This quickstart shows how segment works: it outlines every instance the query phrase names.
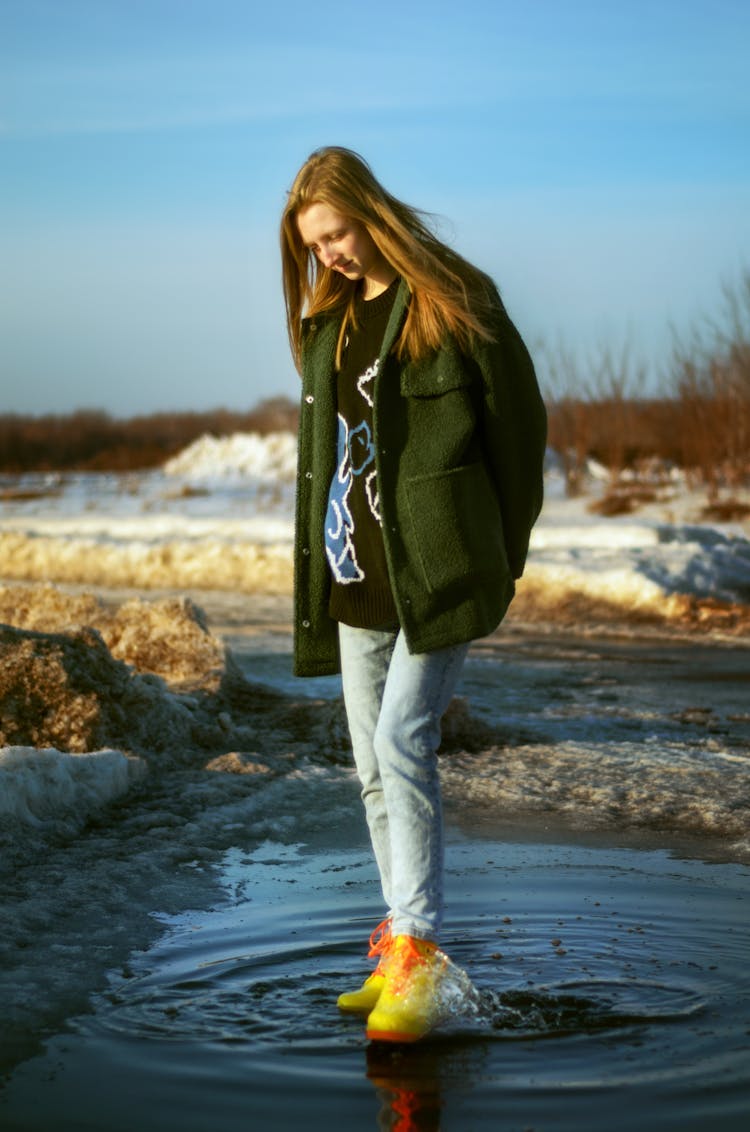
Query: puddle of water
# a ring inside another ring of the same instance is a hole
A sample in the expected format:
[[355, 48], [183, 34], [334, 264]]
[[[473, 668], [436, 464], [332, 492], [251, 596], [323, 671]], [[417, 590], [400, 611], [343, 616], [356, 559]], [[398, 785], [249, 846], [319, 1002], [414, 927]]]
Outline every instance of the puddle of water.
[[448, 919], [443, 943], [459, 969], [469, 974], [475, 992], [454, 998], [451, 1015], [432, 1036], [410, 1048], [365, 1042], [362, 1020], [338, 1014], [336, 994], [358, 983], [365, 970], [365, 940], [378, 916], [377, 883], [366, 851], [267, 844], [252, 852], [230, 851], [223, 867], [228, 901], [212, 910], [170, 917], [162, 940], [111, 977], [109, 989], [38, 1057], [19, 1067], [0, 1096], [0, 1123], [4, 1129], [115, 1132], [237, 1132], [270, 1127], [283, 1132], [305, 1128], [488, 1130], [502, 1129], [591, 1130], [745, 1127], [749, 1079], [748, 871], [738, 866], [675, 861], [662, 853], [453, 840], [448, 855]]

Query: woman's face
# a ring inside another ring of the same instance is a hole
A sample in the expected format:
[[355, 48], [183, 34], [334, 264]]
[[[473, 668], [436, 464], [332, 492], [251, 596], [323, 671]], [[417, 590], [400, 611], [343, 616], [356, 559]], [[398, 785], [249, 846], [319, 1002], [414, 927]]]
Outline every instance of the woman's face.
[[354, 281], [362, 279], [376, 281], [384, 272], [389, 273], [389, 265], [363, 225], [337, 212], [328, 205], [321, 203], [314, 203], [299, 212], [297, 219], [298, 229], [304, 244], [313, 252], [324, 267], [339, 272], [347, 278]]

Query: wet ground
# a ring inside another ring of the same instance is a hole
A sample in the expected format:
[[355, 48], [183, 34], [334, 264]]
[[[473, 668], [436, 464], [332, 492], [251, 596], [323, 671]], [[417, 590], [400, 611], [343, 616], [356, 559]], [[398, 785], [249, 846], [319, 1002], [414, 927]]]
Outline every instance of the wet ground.
[[[744, 1129], [750, 1116], [750, 980], [748, 969], [750, 872], [736, 833], [722, 837], [722, 824], [747, 812], [746, 770], [750, 741], [750, 647], [740, 642], [618, 635], [579, 636], [514, 627], [472, 649], [461, 690], [479, 719], [502, 731], [505, 741], [491, 752], [450, 756], [443, 762], [449, 831], [445, 948], [476, 989], [433, 1036], [413, 1048], [367, 1044], [361, 1021], [339, 1015], [334, 998], [365, 974], [365, 941], [382, 911], [352, 777], [341, 767], [313, 767], [216, 809], [186, 776], [160, 782], [161, 794], [89, 833], [17, 879], [18, 903], [36, 886], [18, 972], [28, 995], [61, 999], [12, 1064], [0, 1096], [0, 1127], [11, 1132], [205, 1132], [246, 1132], [250, 1129], [438, 1129], [461, 1132]], [[208, 614], [230, 642], [247, 676], [297, 696], [336, 697], [337, 680], [295, 682], [289, 670], [288, 603], [272, 600], [249, 616], [235, 598], [218, 598]], [[59, 904], [56, 915], [38, 913], [46, 879]], [[639, 806], [653, 805], [653, 821], [638, 825]], [[76, 909], [62, 931], [62, 905]]]
[[19, 1068], [0, 1099], [1, 1126], [15, 1130], [186, 1132], [311, 1128], [487, 1130], [692, 1129], [745, 1127], [750, 1070], [747, 1037], [750, 1020], [748, 877], [744, 868], [677, 860], [661, 852], [497, 842], [453, 837], [449, 849], [449, 925], [445, 949], [470, 975], [478, 994], [429, 1038], [413, 1048], [366, 1043], [361, 1021], [337, 1013], [335, 995], [358, 981], [363, 971], [363, 946], [378, 893], [365, 850], [265, 843], [252, 853], [228, 852], [221, 871], [227, 899], [215, 908], [169, 918], [160, 943], [109, 976], [108, 988], [94, 998], [93, 1013], [75, 1018], [44, 1054]]

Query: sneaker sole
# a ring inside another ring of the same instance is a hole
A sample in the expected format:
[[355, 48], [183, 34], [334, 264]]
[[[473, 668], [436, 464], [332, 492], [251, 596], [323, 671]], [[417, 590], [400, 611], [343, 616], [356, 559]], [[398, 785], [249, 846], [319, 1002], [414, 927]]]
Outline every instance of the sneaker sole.
[[412, 1032], [382, 1031], [367, 1029], [366, 1034], [367, 1039], [373, 1041], [397, 1043], [413, 1043], [426, 1036], [429, 1031], [417, 1033]]

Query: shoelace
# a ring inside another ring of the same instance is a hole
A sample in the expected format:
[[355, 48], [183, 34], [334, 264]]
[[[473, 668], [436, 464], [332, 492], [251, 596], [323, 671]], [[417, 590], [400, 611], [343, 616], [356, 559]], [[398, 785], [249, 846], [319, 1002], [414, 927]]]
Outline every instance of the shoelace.
[[388, 972], [391, 993], [400, 993], [411, 972], [416, 965], [422, 966], [428, 964], [432, 958], [432, 948], [428, 948], [425, 954], [425, 944], [419, 945], [411, 936], [400, 936], [398, 947], [393, 947]]
[[381, 962], [390, 950], [393, 939], [391, 932], [391, 918], [387, 917], [375, 928], [370, 937], [370, 949], [368, 954], [369, 958], [380, 957]]

